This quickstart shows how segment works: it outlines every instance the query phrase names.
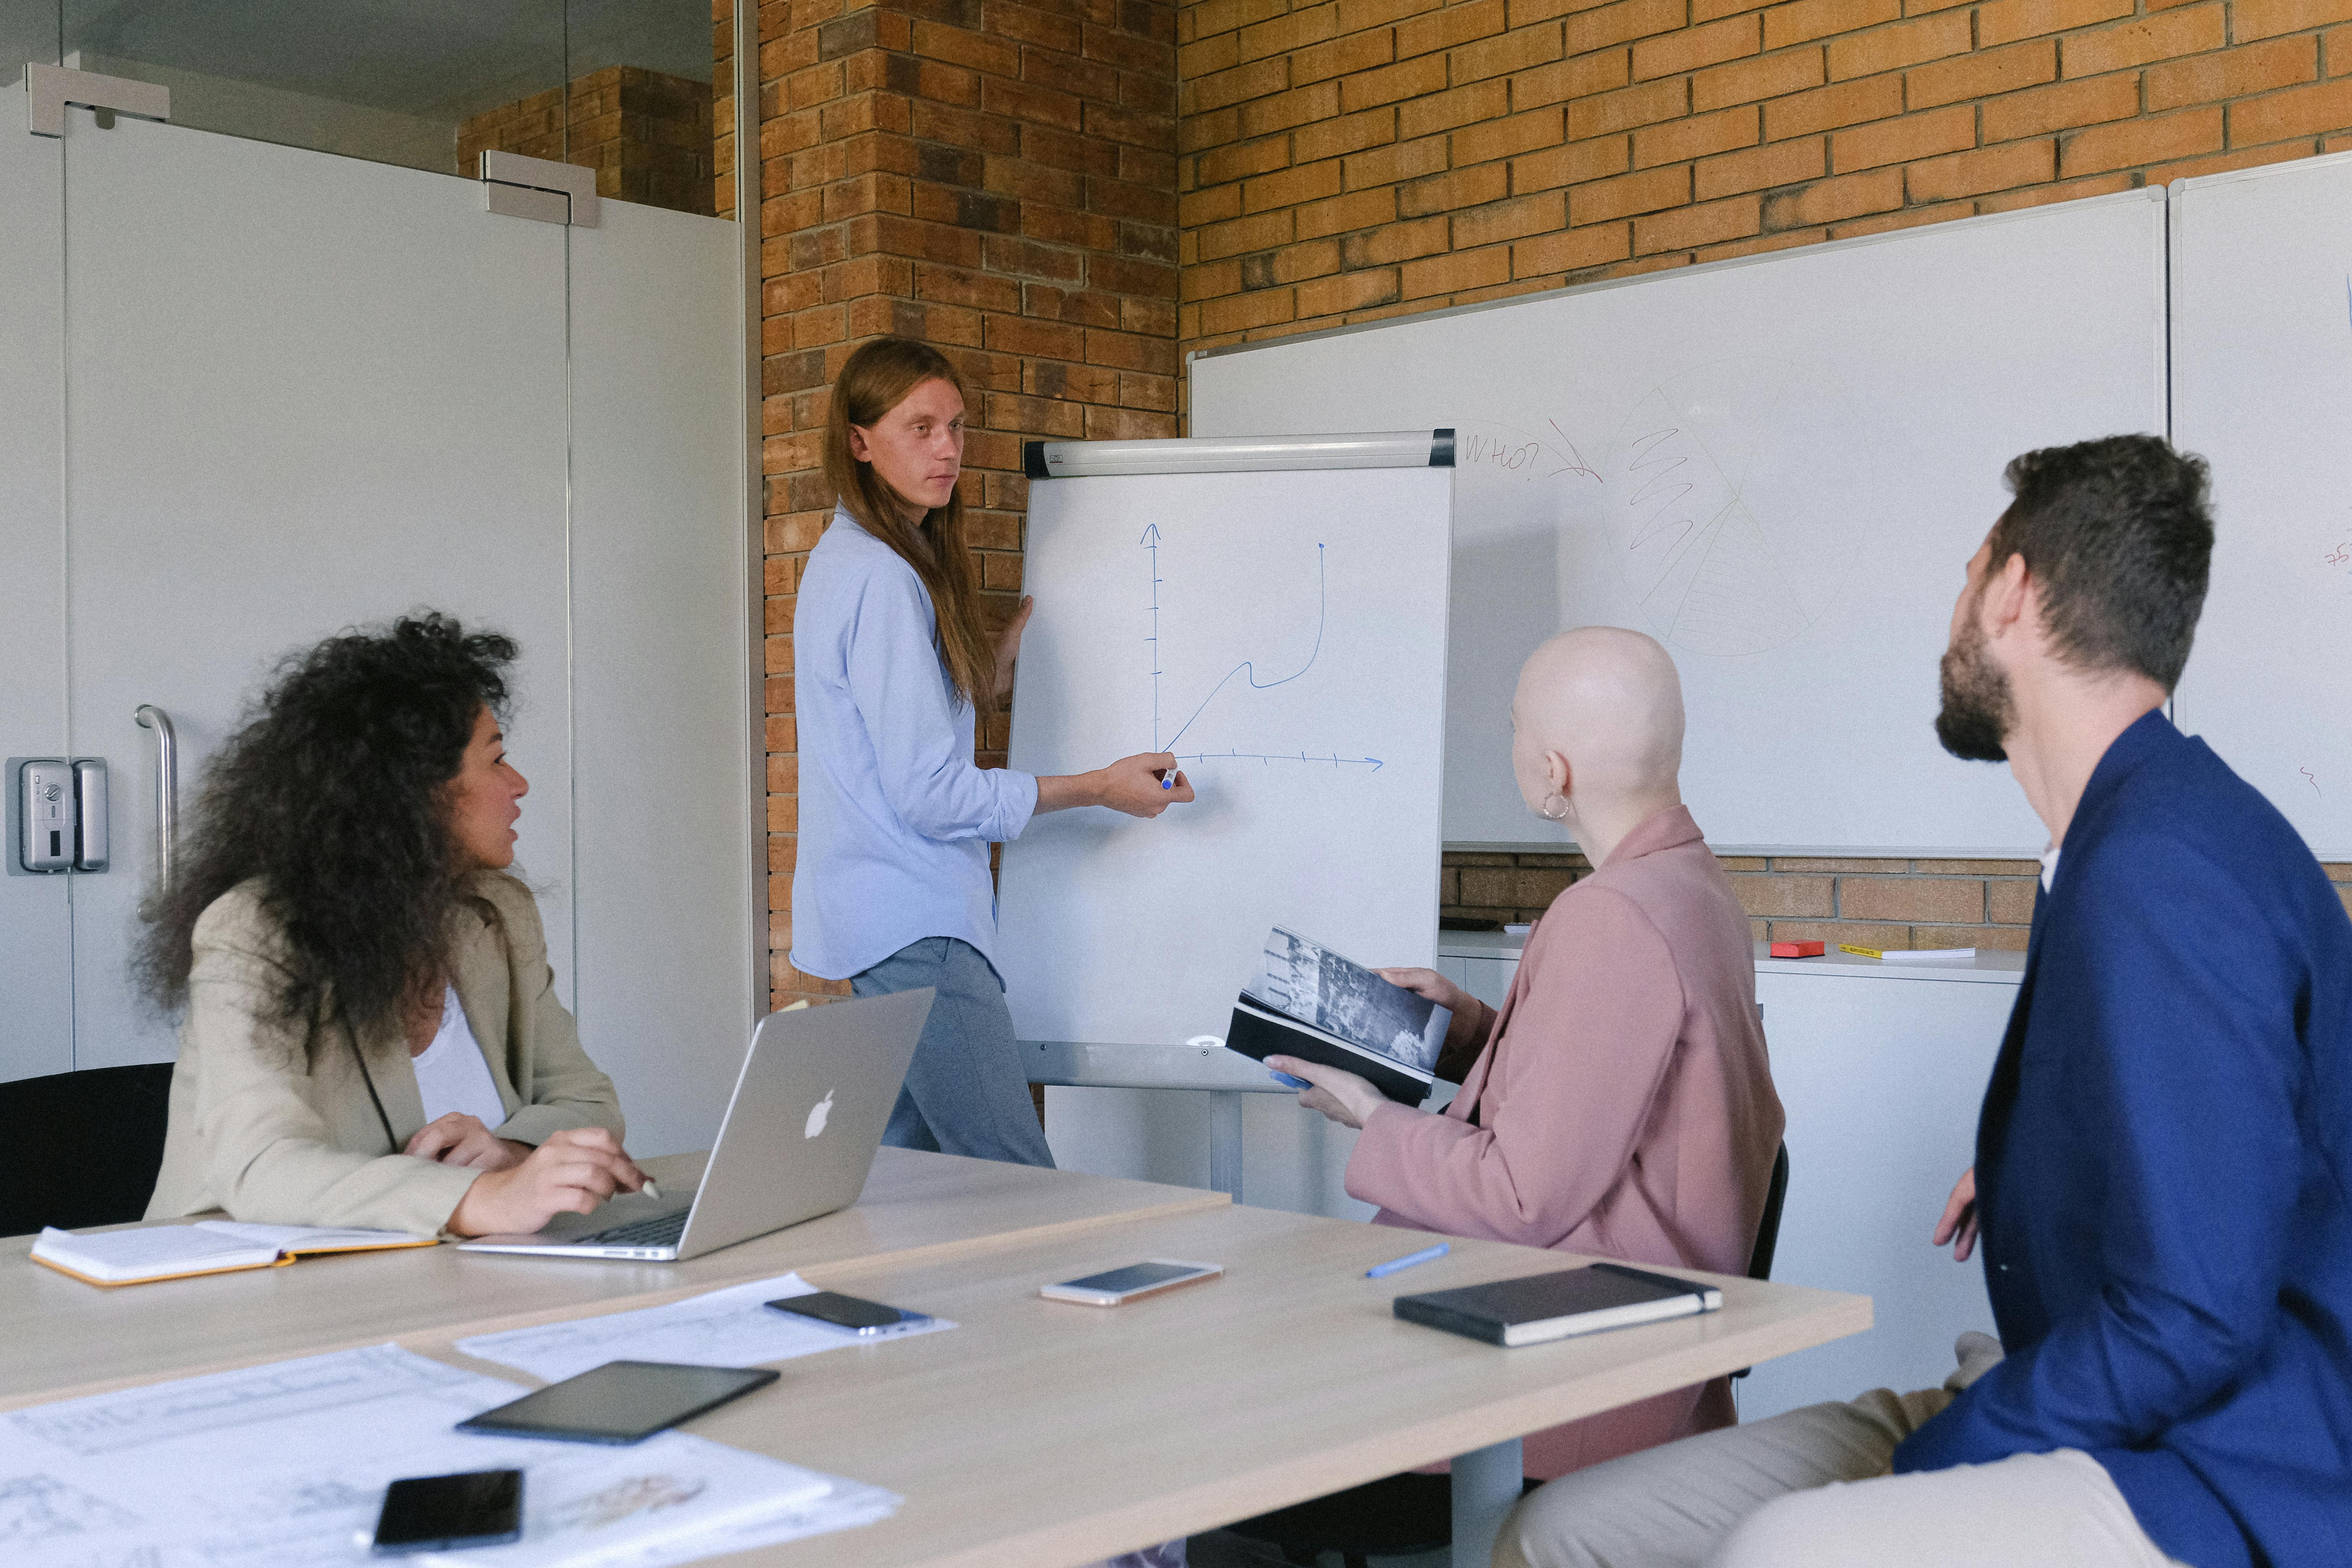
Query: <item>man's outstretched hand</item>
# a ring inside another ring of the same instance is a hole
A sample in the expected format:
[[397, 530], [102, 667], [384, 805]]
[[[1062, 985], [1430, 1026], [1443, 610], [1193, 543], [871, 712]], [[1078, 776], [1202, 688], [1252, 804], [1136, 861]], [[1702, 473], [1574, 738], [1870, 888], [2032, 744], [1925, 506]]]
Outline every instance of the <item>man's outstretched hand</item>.
[[1965, 1262], [1972, 1255], [1979, 1231], [1976, 1204], [1976, 1185], [1973, 1167], [1969, 1167], [1957, 1182], [1932, 1237], [1932, 1244], [1939, 1247], [1951, 1242], [1955, 1261]]

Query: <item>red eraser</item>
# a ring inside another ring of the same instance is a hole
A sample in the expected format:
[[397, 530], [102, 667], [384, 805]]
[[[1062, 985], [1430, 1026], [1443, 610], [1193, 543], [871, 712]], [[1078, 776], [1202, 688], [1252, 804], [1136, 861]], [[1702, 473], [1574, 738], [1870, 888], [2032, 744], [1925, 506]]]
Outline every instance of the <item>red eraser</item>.
[[1826, 944], [1822, 941], [1790, 941], [1786, 942], [1774, 942], [1769, 944], [1769, 955], [1775, 958], [1797, 958], [1824, 955]]

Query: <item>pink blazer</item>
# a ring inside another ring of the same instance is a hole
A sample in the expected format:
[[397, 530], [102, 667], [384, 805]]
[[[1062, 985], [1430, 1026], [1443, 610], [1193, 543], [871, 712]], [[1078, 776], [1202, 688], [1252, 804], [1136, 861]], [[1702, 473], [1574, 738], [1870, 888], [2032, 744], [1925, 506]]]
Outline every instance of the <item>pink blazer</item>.
[[[1454, 1101], [1440, 1114], [1385, 1104], [1368, 1120], [1347, 1168], [1347, 1191], [1381, 1207], [1377, 1223], [1736, 1275], [1747, 1271], [1784, 1123], [1756, 1006], [1752, 940], [1748, 920], [1686, 808], [1677, 805], [1648, 816], [1620, 843], [1604, 866], [1559, 896], [1530, 935], [1510, 991]], [[1719, 1379], [1534, 1435], [1525, 1444], [1526, 1473], [1545, 1479], [1736, 1420], [1727, 1379]]]

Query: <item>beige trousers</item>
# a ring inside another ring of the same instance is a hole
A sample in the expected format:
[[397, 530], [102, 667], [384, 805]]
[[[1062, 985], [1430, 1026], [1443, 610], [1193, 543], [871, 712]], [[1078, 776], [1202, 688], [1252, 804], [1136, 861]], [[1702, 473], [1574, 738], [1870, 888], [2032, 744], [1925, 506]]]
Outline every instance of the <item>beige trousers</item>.
[[2180, 1568], [2146, 1536], [2104, 1468], [2085, 1454], [2066, 1449], [1924, 1474], [1890, 1475], [1894, 1448], [2000, 1358], [1996, 1342], [1971, 1332], [1956, 1347], [1960, 1363], [1942, 1387], [1900, 1394], [1881, 1388], [1848, 1404], [1822, 1405], [1685, 1439], [1561, 1477], [1522, 1500], [1507, 1520], [1495, 1547], [1493, 1568]]

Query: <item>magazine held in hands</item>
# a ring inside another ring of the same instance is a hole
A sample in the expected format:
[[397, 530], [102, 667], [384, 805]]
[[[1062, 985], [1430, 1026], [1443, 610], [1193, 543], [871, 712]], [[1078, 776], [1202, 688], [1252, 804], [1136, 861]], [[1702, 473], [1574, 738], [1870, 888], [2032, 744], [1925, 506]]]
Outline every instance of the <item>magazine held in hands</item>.
[[1277, 926], [1268, 934], [1259, 971], [1240, 994], [1225, 1041], [1228, 1048], [1257, 1060], [1282, 1054], [1360, 1074], [1394, 1101], [1418, 1106], [1434, 1080], [1433, 1069], [1452, 1020], [1452, 1012], [1296, 933]]

